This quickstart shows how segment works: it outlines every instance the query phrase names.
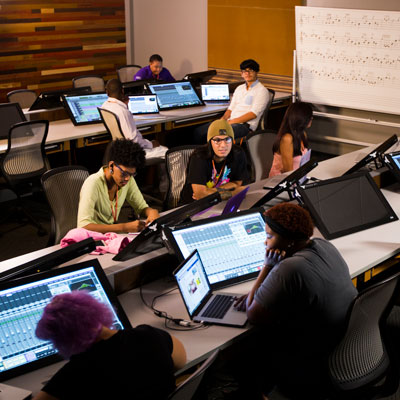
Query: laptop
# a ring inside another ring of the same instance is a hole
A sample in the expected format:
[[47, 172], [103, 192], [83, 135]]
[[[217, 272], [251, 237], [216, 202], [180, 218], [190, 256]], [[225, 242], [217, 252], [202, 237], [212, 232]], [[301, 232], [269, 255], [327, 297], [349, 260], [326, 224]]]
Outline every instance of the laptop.
[[265, 223], [262, 213], [263, 209], [258, 208], [189, 222], [175, 226], [162, 226], [162, 238], [170, 253], [175, 254], [181, 261], [190, 255], [193, 250], [197, 249], [201, 257], [209, 281], [213, 289], [224, 287], [242, 282], [256, 277], [263, 266], [265, 254], [265, 242], [266, 238]]
[[[311, 149], [308, 149], [306, 153], [303, 155], [302, 156], [300, 160], [300, 164], [299, 167], [301, 167], [306, 164], [306, 163], [310, 161], [311, 157]], [[308, 179], [306, 174], [305, 176], [298, 180], [299, 184], [304, 184]]]
[[75, 126], [85, 125], [90, 124], [101, 123], [101, 117], [98, 110], [98, 107], [101, 107], [108, 98], [108, 95], [104, 92], [97, 93], [93, 93], [74, 95], [64, 95], [62, 96], [65, 108], [71, 120]]
[[[221, 214], [213, 214], [208, 217], [212, 217], [220, 215], [224, 215], [237, 212], [247, 193], [249, 189], [249, 186], [238, 193], [234, 196], [229, 199], [228, 200]], [[203, 214], [209, 210], [210, 209], [206, 209], [206, 210], [199, 212], [201, 213], [196, 214], [196, 216]]]
[[160, 111], [164, 111], [174, 109], [184, 108], [196, 106], [203, 106], [204, 104], [199, 98], [190, 81], [179, 81], [171, 83], [167, 83], [149, 84], [148, 87], [151, 93], [157, 95], [157, 99]]
[[247, 321], [247, 315], [245, 312], [236, 310], [233, 306], [236, 298], [240, 296], [239, 294], [223, 293], [213, 293], [198, 251], [194, 250], [179, 266], [173, 273], [175, 277], [180, 292], [188, 313], [191, 319], [196, 322], [201, 322], [238, 327], [243, 327]]
[[222, 104], [227, 104], [230, 102], [229, 83], [205, 83], [201, 85], [201, 94], [203, 102], [213, 104], [213, 103]]
[[128, 108], [130, 112], [134, 115], [159, 114], [159, 110], [157, 100], [157, 96], [154, 94], [143, 94], [141, 95], [130, 95], [129, 98]]
[[0, 381], [12, 378], [61, 360], [61, 358], [51, 342], [38, 339], [35, 335], [35, 330], [44, 308], [51, 300], [53, 296], [75, 290], [86, 290], [94, 297], [108, 306], [113, 314], [113, 329], [123, 329], [131, 327], [130, 323], [111, 287], [105, 274], [97, 259], [93, 259], [81, 263], [36, 274], [21, 278], [0, 283]]

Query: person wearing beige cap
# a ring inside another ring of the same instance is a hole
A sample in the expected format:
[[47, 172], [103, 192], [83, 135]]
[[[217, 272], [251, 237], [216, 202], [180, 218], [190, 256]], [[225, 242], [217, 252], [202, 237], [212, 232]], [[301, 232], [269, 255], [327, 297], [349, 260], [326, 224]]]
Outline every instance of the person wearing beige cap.
[[226, 120], [221, 119], [215, 121], [210, 124], [207, 134], [207, 144], [198, 148], [190, 158], [186, 182], [181, 194], [181, 204], [186, 204], [200, 199], [217, 191], [220, 192], [222, 199], [225, 200], [231, 197], [243, 189], [242, 183], [248, 179], [246, 157], [242, 148], [233, 144], [234, 134], [232, 127]]

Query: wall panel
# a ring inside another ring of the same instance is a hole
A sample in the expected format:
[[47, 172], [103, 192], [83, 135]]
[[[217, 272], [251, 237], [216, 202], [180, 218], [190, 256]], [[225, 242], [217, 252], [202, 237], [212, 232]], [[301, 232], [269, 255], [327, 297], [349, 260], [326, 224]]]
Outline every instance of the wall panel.
[[6, 102], [6, 93], [12, 90], [26, 88], [38, 91], [72, 87], [71, 78], [82, 75], [101, 75], [107, 80], [116, 76], [116, 68], [126, 64], [126, 50], [124, 0], [88, 0], [76, 2], [65, 0], [58, 1], [10, 0], [12, 1], [0, 1], [0, 102]]

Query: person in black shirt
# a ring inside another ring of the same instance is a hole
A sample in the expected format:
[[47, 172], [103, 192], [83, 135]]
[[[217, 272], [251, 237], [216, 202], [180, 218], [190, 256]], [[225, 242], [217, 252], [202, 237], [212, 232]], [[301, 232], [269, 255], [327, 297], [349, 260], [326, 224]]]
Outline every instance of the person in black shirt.
[[217, 191], [220, 192], [222, 199], [226, 200], [245, 188], [241, 185], [247, 178], [247, 166], [245, 153], [242, 148], [233, 144], [234, 137], [234, 133], [231, 125], [225, 120], [220, 119], [213, 122], [208, 129], [207, 140], [207, 144], [201, 147], [194, 152], [190, 159], [186, 181], [181, 194], [181, 204], [185, 204], [200, 199]]
[[166, 399], [175, 387], [174, 369], [182, 368], [186, 361], [186, 353], [180, 341], [162, 330], [143, 325], [131, 329], [119, 330], [109, 329], [114, 319], [111, 310], [85, 291], [75, 291], [55, 296], [45, 308], [43, 315], [37, 326], [36, 335], [41, 339], [51, 341], [60, 354], [70, 360], [45, 385], [34, 400], [74, 399], [122, 399], [129, 398], [151, 400]]

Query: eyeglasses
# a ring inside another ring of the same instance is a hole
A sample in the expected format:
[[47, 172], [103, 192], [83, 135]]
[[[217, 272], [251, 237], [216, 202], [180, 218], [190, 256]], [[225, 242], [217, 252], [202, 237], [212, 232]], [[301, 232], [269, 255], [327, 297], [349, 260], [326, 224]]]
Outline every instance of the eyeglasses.
[[256, 72], [252, 69], [249, 68], [242, 70], [241, 71], [242, 74], [246, 73], [250, 74]]
[[232, 142], [232, 138], [231, 137], [228, 137], [224, 138], [216, 138], [211, 140], [217, 145], [219, 145], [223, 142], [227, 144], [230, 144]]
[[123, 178], [127, 178], [129, 179], [131, 177], [135, 177], [137, 174], [136, 170], [134, 173], [129, 173], [129, 172], [122, 169], [118, 164], [114, 162], [114, 164], [121, 172]]

